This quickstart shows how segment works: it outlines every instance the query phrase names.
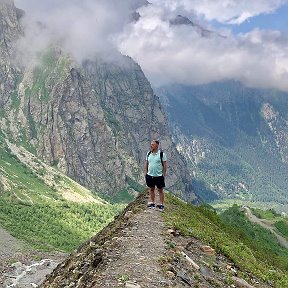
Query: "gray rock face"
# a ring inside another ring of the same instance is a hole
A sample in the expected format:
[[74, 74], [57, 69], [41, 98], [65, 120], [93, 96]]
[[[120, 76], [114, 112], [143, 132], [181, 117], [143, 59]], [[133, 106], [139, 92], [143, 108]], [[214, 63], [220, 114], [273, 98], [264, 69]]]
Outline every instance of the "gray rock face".
[[12, 0], [1, 0], [0, 3], [0, 96], [0, 110], [8, 100], [11, 94], [15, 89], [15, 85], [18, 74], [16, 69], [12, 66], [13, 52], [13, 45], [21, 33], [21, 28], [18, 21], [17, 11]]
[[101, 105], [104, 111], [106, 119], [113, 132], [118, 154], [122, 160], [123, 168], [127, 176], [132, 177], [137, 174], [136, 180], [140, 182], [143, 178], [142, 170], [146, 153], [149, 149], [151, 139], [160, 139], [161, 147], [164, 150], [168, 157], [169, 170], [167, 180], [168, 188], [181, 192], [189, 189], [184, 185], [190, 182], [186, 169], [185, 162], [176, 150], [171, 138], [168, 128], [167, 121], [157, 96], [155, 96], [149, 82], [146, 78], [141, 69], [133, 60], [127, 57], [123, 57], [117, 62], [107, 64], [101, 61], [94, 63], [88, 62], [84, 64], [84, 74], [87, 79], [90, 79], [93, 88], [100, 97]]
[[[36, 67], [27, 67], [21, 73], [17, 73], [9, 57], [12, 43], [21, 35], [21, 31], [17, 16], [17, 10], [9, 1], [6, 5], [7, 10], [1, 14], [7, 24], [2, 27], [1, 36], [4, 40], [7, 34], [10, 44], [1, 53], [3, 60], [0, 70], [1, 77], [8, 77], [1, 88], [5, 93], [1, 94], [1, 102], [5, 102], [3, 114], [0, 118], [1, 128], [10, 139], [22, 145], [45, 160], [49, 164], [54, 165], [81, 184], [97, 192], [113, 195], [122, 190], [131, 190], [131, 181], [144, 184], [143, 168], [145, 155], [149, 149], [151, 138], [158, 138], [162, 144], [162, 148], [168, 156], [169, 169], [166, 186], [186, 199], [193, 199], [194, 195], [189, 193], [191, 180], [186, 171], [185, 162], [178, 153], [171, 139], [166, 119], [159, 102], [141, 69], [132, 59], [119, 54], [114, 60], [103, 60], [87, 61], [80, 65], [76, 64], [61, 51], [56, 48], [50, 48], [43, 52]], [[126, 182], [130, 181], [130, 187]]]

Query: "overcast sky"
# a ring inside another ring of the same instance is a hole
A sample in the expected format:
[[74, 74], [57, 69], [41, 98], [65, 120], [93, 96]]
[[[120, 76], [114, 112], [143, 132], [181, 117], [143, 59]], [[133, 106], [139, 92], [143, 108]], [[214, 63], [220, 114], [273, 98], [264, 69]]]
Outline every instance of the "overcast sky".
[[[141, 17], [138, 22], [128, 22], [131, 11], [143, 0], [60, 0], [15, 0], [16, 6], [25, 10], [27, 15], [25, 24], [28, 28], [26, 32], [26, 38], [20, 45], [28, 51], [33, 52], [43, 49], [48, 43], [56, 41], [64, 49], [80, 61], [87, 57], [93, 58], [97, 52], [104, 52], [109, 55], [113, 54], [113, 49], [119, 50], [124, 54], [130, 56], [139, 63], [150, 82], [155, 86], [172, 83], [199, 84], [230, 79], [238, 80], [249, 86], [265, 88], [277, 88], [288, 92], [288, 13], [288, 0], [181, 0], [150, 0], [151, 5], [145, 6], [137, 9]], [[185, 25], [172, 26], [168, 21], [179, 15], [187, 17], [192, 21], [213, 32], [209, 37], [203, 37], [194, 27]], [[35, 25], [36, 21], [41, 21], [43, 25]]]

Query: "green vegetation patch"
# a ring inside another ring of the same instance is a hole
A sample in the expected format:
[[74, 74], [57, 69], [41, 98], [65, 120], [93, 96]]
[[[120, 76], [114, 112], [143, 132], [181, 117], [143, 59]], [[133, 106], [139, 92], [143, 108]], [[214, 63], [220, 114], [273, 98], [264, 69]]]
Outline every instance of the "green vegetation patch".
[[206, 205], [198, 206], [193, 206], [182, 201], [170, 194], [167, 194], [166, 201], [166, 213], [164, 213], [164, 217], [168, 225], [177, 228], [184, 236], [192, 236], [198, 238], [206, 244], [212, 246], [219, 253], [223, 253], [229, 258], [243, 271], [247, 271], [251, 272], [265, 281], [273, 281], [277, 287], [288, 287], [288, 251], [280, 246], [274, 236], [262, 228], [249, 222], [245, 217], [243, 213], [239, 211], [239, 207], [235, 206], [220, 215], [218, 215], [212, 207]]
[[123, 189], [114, 195], [109, 197], [104, 197], [106, 200], [112, 203], [126, 203], [126, 204], [134, 200], [135, 197], [129, 193], [127, 188], [125, 188]]
[[67, 202], [45, 203], [38, 203], [29, 206], [16, 203], [4, 197], [0, 197], [0, 224], [14, 236], [27, 242], [38, 249], [48, 250], [53, 249], [70, 252], [104, 227], [118, 214], [121, 208], [117, 205], [85, 204], [79, 204]]
[[278, 213], [273, 209], [264, 210], [262, 209], [256, 208], [252, 208], [253, 214], [259, 218], [263, 219], [274, 220], [275, 220], [275, 219], [280, 217], [280, 214]]
[[134, 200], [138, 196], [133, 194], [133, 190], [139, 193], [142, 193], [145, 189], [145, 187], [137, 182], [135, 180], [128, 176], [126, 176], [126, 178], [127, 186], [115, 194], [111, 195], [101, 195], [102, 198], [111, 203], [118, 203], [127, 204]]
[[18, 91], [16, 90], [12, 93], [11, 98], [11, 102], [12, 108], [17, 109], [19, 108], [20, 104], [20, 99], [18, 95]]
[[277, 221], [274, 225], [280, 233], [288, 239], [288, 224], [287, 220], [279, 220], [281, 221]]
[[[37, 172], [33, 171], [30, 167], [21, 162], [11, 151], [7, 146], [4, 140], [4, 137], [0, 130], [0, 175], [4, 182], [0, 181], [0, 224], [15, 237], [25, 241], [37, 249], [50, 250], [58, 250], [70, 252], [104, 227], [123, 209], [123, 205], [110, 205], [97, 196], [93, 197], [100, 201], [96, 203], [75, 203], [64, 199], [56, 187], [46, 185], [41, 176], [45, 175], [50, 172], [41, 165]], [[80, 194], [83, 198], [87, 197], [91, 198], [92, 193], [82, 187], [67, 177], [60, 175], [55, 176], [60, 187], [66, 187], [72, 192]]]
[[234, 235], [247, 246], [252, 250], [256, 258], [259, 260], [275, 267], [277, 267], [284, 271], [288, 271], [288, 250], [279, 245], [277, 240], [275, 236], [269, 231], [265, 229], [258, 225], [251, 223], [246, 217], [243, 212], [241, 212], [238, 206], [235, 205], [220, 215], [220, 217], [225, 225], [225, 230]]
[[23, 78], [22, 76], [17, 76], [16, 82], [15, 85], [17, 88], [11, 95], [11, 108], [18, 110], [20, 106], [21, 101], [20, 100], [20, 96], [18, 94], [18, 89], [19, 85], [21, 82]]
[[222, 212], [228, 209], [235, 204], [239, 206], [249, 206], [251, 209], [254, 215], [255, 215], [259, 218], [266, 219], [273, 221], [281, 219], [280, 214], [277, 212], [284, 212], [288, 211], [288, 204], [280, 204], [276, 202], [253, 201], [248, 201], [239, 199], [221, 199], [208, 203], [212, 206], [218, 211], [216, 212]]
[[131, 178], [127, 176], [126, 175], [126, 179], [128, 186], [129, 184], [129, 187], [138, 192], [143, 192], [145, 189], [145, 187], [137, 182]]
[[37, 176], [34, 171], [24, 164], [13, 154], [7, 146], [3, 145], [4, 146], [0, 146], [0, 166], [3, 176], [11, 182], [13, 186], [10, 188], [13, 189], [9, 192], [11, 198], [14, 198], [21, 202], [21, 201], [26, 202], [27, 200], [26, 194], [29, 190], [29, 203], [33, 203], [33, 201], [44, 195], [52, 199], [56, 199], [59, 198], [59, 194], [51, 188], [44, 183], [42, 179]]
[[113, 114], [113, 112], [109, 110], [109, 109], [105, 107], [104, 110], [104, 115], [105, 119], [108, 123], [109, 125], [112, 129], [115, 134], [117, 134], [122, 130], [121, 125], [118, 120], [117, 120]]
[[[69, 60], [63, 57], [59, 57], [56, 52], [53, 48], [50, 48], [40, 55], [40, 65], [36, 66], [33, 71], [33, 87], [26, 89], [26, 96], [36, 95], [39, 99], [43, 101], [48, 102], [50, 98], [50, 94], [55, 84], [63, 80], [67, 76], [65, 67], [67, 67]], [[55, 74], [57, 76], [55, 79]]]
[[6, 114], [6, 111], [2, 108], [0, 108], [0, 118], [4, 118]]

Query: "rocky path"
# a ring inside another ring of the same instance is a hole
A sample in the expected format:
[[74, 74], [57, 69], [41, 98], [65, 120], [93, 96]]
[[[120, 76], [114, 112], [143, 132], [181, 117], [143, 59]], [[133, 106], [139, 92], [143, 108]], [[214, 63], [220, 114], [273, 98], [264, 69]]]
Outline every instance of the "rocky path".
[[122, 231], [122, 235], [114, 237], [107, 248], [105, 255], [105, 258], [110, 259], [107, 263], [104, 271], [100, 273], [97, 283], [94, 287], [116, 287], [123, 286], [122, 284], [126, 281], [126, 285], [131, 284], [131, 287], [159, 287], [167, 282], [161, 272], [160, 257], [165, 255], [166, 252], [164, 238], [162, 235], [164, 227], [163, 221], [159, 211], [148, 209], [138, 214], [130, 220], [130, 225]]
[[95, 288], [110, 288], [124, 287], [128, 288], [185, 287], [211, 288], [216, 287], [234, 288], [239, 287], [250, 288], [271, 287], [248, 273], [245, 280], [238, 275], [243, 275], [237, 266], [223, 255], [218, 253], [211, 247], [192, 237], [184, 237], [172, 227], [167, 227], [162, 216], [168, 211], [161, 212], [156, 209], [146, 209], [147, 195], [143, 194], [126, 208], [117, 218], [104, 229], [85, 243], [76, 251], [69, 256], [56, 254], [47, 254], [31, 251], [4, 230], [0, 228], [0, 254], [1, 258], [0, 287], [8, 288], [13, 287], [39, 287], [56, 288], [60, 287]]
[[126, 212], [126, 217], [129, 222], [129, 226], [122, 230], [120, 235], [112, 238], [103, 256], [106, 259], [105, 264], [99, 267], [99, 272], [93, 280], [94, 284], [90, 287], [97, 288], [109, 287], [144, 288], [167, 287], [197, 287], [202, 288], [225, 287], [229, 288], [236, 287], [250, 288], [257, 287], [266, 287], [255, 279], [251, 279], [255, 286], [251, 285], [243, 279], [237, 277], [238, 270], [232, 262], [228, 260], [225, 256], [216, 254], [214, 249], [209, 246], [206, 246], [197, 239], [189, 237], [182, 237], [173, 229], [165, 226], [162, 216], [162, 212], [156, 209], [147, 209], [140, 213], [135, 215], [130, 215], [130, 211]]
[[274, 234], [278, 241], [281, 246], [287, 249], [288, 249], [288, 241], [282, 236], [277, 233], [272, 225], [267, 222], [267, 220], [256, 217], [248, 207], [245, 207], [245, 213], [248, 218], [251, 222], [255, 223], [268, 230], [273, 234]]

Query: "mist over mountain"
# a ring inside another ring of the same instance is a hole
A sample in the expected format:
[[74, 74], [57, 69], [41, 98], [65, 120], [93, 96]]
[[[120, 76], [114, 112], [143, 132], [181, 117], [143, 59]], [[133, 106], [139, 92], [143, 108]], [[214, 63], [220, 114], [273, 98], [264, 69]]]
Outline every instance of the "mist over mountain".
[[94, 60], [87, 60], [80, 63], [73, 56], [52, 42], [39, 53], [34, 55], [36, 60], [19, 66], [14, 60], [19, 50], [19, 44], [31, 32], [19, 22], [16, 8], [11, 0], [2, 4], [1, 17], [6, 25], [1, 31], [2, 44], [0, 69], [3, 81], [1, 88], [1, 131], [9, 140], [25, 147], [47, 163], [56, 167], [83, 185], [97, 192], [112, 196], [120, 193], [125, 198], [142, 190], [137, 183], [144, 184], [143, 165], [145, 156], [152, 138], [159, 138], [162, 148], [167, 154], [171, 164], [166, 186], [185, 198], [192, 199], [190, 177], [185, 167], [185, 163], [172, 142], [166, 119], [159, 102], [139, 65], [130, 58], [114, 50], [113, 57], [108, 59], [101, 53], [95, 55]]
[[208, 1], [202, 5], [197, 1], [171, 1], [167, 2], [155, 0], [151, 5], [144, 6], [138, 9], [140, 17], [138, 22], [127, 26], [120, 37], [118, 46], [121, 52], [130, 56], [138, 62], [154, 87], [176, 83], [184, 85], [201, 85], [219, 81], [236, 80], [249, 87], [260, 88], [270, 88], [287, 91], [286, 75], [287, 53], [286, 49], [287, 43], [287, 36], [285, 31], [254, 29], [246, 33], [233, 34], [229, 29], [212, 27], [211, 23], [213, 19], [226, 23], [239, 21], [239, 23], [254, 15], [270, 11], [282, 3], [255, 3], [249, 6], [249, 17], [245, 14], [245, 10], [243, 2], [232, 1], [230, 6], [225, 2], [216, 7], [214, 1]]
[[[99, 0], [95, 1], [87, 0], [81, 2], [73, 1], [50, 1], [44, 4], [37, 1], [16, 0], [16, 6], [26, 11], [26, 17], [22, 21], [26, 31], [25, 36], [19, 43], [19, 50], [23, 52], [21, 58], [23, 62], [28, 63], [48, 44], [57, 42], [58, 46], [64, 51], [70, 54], [79, 62], [87, 58], [93, 60], [95, 56], [100, 53], [107, 59], [117, 57], [115, 50], [131, 57], [140, 65], [149, 81], [155, 86], [159, 86], [173, 83], [188, 85], [196, 85], [232, 79], [239, 81], [250, 87], [263, 88], [273, 88], [287, 91], [286, 75], [287, 51], [287, 36], [285, 31], [254, 29], [248, 32], [235, 34], [228, 28], [223, 28], [213, 25], [213, 21], [232, 24], [236, 23], [240, 24], [252, 17], [261, 14], [270, 14], [286, 1], [269, 1], [264, 3], [258, 1], [245, 5], [246, 1], [239, 3], [234, 0], [229, 5], [225, 2], [217, 5], [211, 0], [201, 4], [198, 0], [188, 1], [164, 1], [158, 0], [148, 1], [122, 1], [121, 5], [115, 0], [103, 1]], [[170, 23], [183, 23], [176, 25]]]

